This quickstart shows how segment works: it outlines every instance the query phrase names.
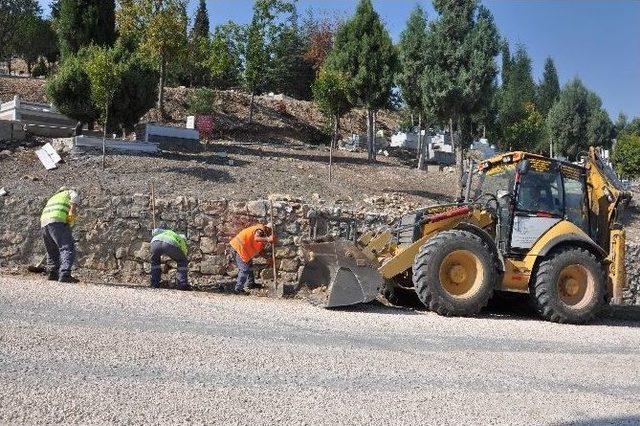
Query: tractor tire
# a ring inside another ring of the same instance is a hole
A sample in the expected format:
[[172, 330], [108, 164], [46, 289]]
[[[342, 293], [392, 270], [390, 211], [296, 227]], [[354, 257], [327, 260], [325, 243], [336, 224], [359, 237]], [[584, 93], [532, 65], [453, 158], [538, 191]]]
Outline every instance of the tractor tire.
[[494, 259], [490, 249], [482, 239], [473, 233], [461, 230], [448, 230], [439, 233], [427, 241], [421, 248], [415, 259], [413, 269], [413, 281], [416, 293], [423, 304], [430, 310], [445, 316], [469, 316], [476, 315], [486, 305], [493, 294], [497, 277]]
[[532, 286], [532, 295], [534, 299], [534, 304], [541, 316], [550, 321], [562, 323], [583, 324], [592, 319], [601, 309], [605, 303], [606, 289], [606, 281], [605, 272], [601, 263], [593, 254], [583, 248], [564, 248], [553, 253], [539, 264]]

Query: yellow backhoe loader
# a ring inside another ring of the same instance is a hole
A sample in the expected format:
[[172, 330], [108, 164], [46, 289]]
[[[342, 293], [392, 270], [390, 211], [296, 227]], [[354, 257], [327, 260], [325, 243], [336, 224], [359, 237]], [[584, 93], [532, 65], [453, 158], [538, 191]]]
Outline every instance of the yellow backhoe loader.
[[381, 292], [393, 303], [409, 291], [429, 309], [443, 315], [466, 316], [477, 314], [497, 291], [528, 293], [542, 316], [551, 321], [566, 323], [583, 323], [589, 321], [611, 299], [620, 302], [625, 281], [625, 234], [620, 222], [622, 213], [631, 198], [609, 166], [604, 163], [596, 149], [591, 148], [581, 165], [523, 152], [506, 153], [482, 162], [473, 178], [467, 178], [466, 202], [425, 208], [404, 216], [395, 227], [376, 233], [363, 234], [356, 242], [341, 241], [304, 244], [307, 262], [301, 276], [301, 283], [317, 290], [325, 307], [343, 306], [373, 301]]

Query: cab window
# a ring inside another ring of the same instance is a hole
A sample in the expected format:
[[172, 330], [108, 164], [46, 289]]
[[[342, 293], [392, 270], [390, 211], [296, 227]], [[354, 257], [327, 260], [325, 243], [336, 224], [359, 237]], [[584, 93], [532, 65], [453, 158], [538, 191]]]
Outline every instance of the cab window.
[[534, 213], [538, 213], [542, 212], [560, 216], [564, 215], [563, 208], [563, 200], [562, 179], [559, 172], [547, 171], [541, 171], [533, 169], [529, 169], [526, 173], [522, 174], [518, 191], [517, 204], [517, 209], [523, 211]]
[[586, 232], [588, 229], [588, 217], [585, 197], [586, 191], [584, 179], [580, 176], [572, 176], [573, 174], [564, 173], [565, 211], [566, 218]]

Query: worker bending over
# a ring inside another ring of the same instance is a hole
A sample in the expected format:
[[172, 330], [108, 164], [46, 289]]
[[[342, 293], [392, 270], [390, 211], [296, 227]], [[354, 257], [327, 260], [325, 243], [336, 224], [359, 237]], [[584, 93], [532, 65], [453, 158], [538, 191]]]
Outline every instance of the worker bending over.
[[48, 279], [74, 283], [79, 281], [70, 275], [75, 258], [75, 247], [71, 227], [75, 222], [79, 197], [76, 191], [62, 186], [47, 202], [40, 217], [42, 235], [47, 253], [47, 265]]
[[188, 249], [185, 235], [166, 229], [156, 228], [153, 231], [150, 249], [151, 253], [151, 287], [156, 288], [160, 287], [161, 275], [161, 259], [163, 255], [167, 256], [177, 262], [177, 288], [180, 290], [191, 290], [187, 280], [188, 264], [187, 255]]
[[253, 259], [261, 254], [266, 243], [275, 243], [275, 237], [272, 224], [263, 225], [259, 224], [241, 230], [230, 242], [231, 247], [235, 250], [235, 259], [238, 270], [238, 275], [234, 293], [247, 293], [251, 287], [255, 282], [255, 277], [252, 268]]

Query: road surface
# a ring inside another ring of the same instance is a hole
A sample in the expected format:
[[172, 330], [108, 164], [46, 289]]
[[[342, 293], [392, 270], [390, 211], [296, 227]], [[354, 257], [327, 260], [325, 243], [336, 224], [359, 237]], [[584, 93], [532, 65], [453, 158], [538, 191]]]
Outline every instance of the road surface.
[[440, 317], [436, 314], [375, 306], [329, 312], [297, 300], [282, 300], [118, 286], [74, 285], [0, 275], [0, 423], [130, 423], [311, 424], [638, 424], [640, 418], [640, 323], [604, 321], [588, 326], [557, 325], [533, 319], [494, 316], [472, 319]]

